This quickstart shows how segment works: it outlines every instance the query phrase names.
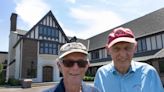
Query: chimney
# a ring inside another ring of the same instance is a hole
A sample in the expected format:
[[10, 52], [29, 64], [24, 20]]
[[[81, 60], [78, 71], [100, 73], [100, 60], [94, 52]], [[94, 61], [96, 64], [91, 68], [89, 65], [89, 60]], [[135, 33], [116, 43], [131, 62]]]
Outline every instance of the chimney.
[[11, 22], [10, 27], [10, 31], [16, 31], [17, 27], [17, 14], [16, 13], [12, 13], [11, 17], [10, 18], [10, 24]]

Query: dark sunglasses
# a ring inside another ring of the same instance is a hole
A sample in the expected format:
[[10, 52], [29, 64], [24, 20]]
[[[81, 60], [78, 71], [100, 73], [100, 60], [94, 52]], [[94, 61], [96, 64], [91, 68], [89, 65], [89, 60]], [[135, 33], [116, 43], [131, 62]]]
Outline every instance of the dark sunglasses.
[[76, 60], [78, 61], [70, 60], [62, 60], [63, 65], [66, 67], [73, 67], [75, 63], [77, 64], [79, 68], [85, 68], [88, 63], [88, 61], [86, 60]]

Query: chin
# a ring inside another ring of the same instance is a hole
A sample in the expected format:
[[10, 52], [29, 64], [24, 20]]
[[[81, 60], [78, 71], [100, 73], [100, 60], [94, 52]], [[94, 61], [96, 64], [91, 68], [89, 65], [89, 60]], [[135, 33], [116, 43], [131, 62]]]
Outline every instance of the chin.
[[77, 85], [81, 84], [82, 80], [80, 79], [75, 79], [71, 81], [73, 83], [71, 84]]

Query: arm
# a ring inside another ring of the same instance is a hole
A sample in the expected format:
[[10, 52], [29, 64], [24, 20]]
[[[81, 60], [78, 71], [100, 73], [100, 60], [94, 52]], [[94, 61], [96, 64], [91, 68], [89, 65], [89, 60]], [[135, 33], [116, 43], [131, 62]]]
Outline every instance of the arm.
[[154, 92], [164, 92], [164, 88], [163, 87], [159, 76], [156, 70], [154, 70], [154, 72], [153, 70], [151, 74], [152, 78], [150, 85], [150, 88], [153, 88], [149, 91]]

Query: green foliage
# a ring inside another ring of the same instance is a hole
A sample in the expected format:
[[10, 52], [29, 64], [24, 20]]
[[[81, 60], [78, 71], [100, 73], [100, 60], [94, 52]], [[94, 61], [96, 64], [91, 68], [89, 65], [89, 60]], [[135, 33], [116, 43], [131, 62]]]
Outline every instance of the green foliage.
[[0, 85], [4, 85], [5, 83], [5, 79], [4, 78], [0, 78]]
[[16, 86], [21, 85], [21, 84], [20, 80], [14, 79], [15, 78], [11, 78], [8, 80], [8, 84], [12, 86]]
[[[0, 85], [2, 85], [6, 84], [5, 81], [5, 79], [3, 75], [3, 66], [4, 65], [0, 64]], [[20, 81], [13, 78], [11, 78], [8, 80], [8, 84], [12, 86], [16, 86], [20, 85]]]
[[88, 76], [84, 76], [83, 80], [86, 81], [94, 81], [94, 77]]
[[5, 83], [5, 78], [3, 78], [3, 64], [0, 64], [0, 85], [4, 85]]

